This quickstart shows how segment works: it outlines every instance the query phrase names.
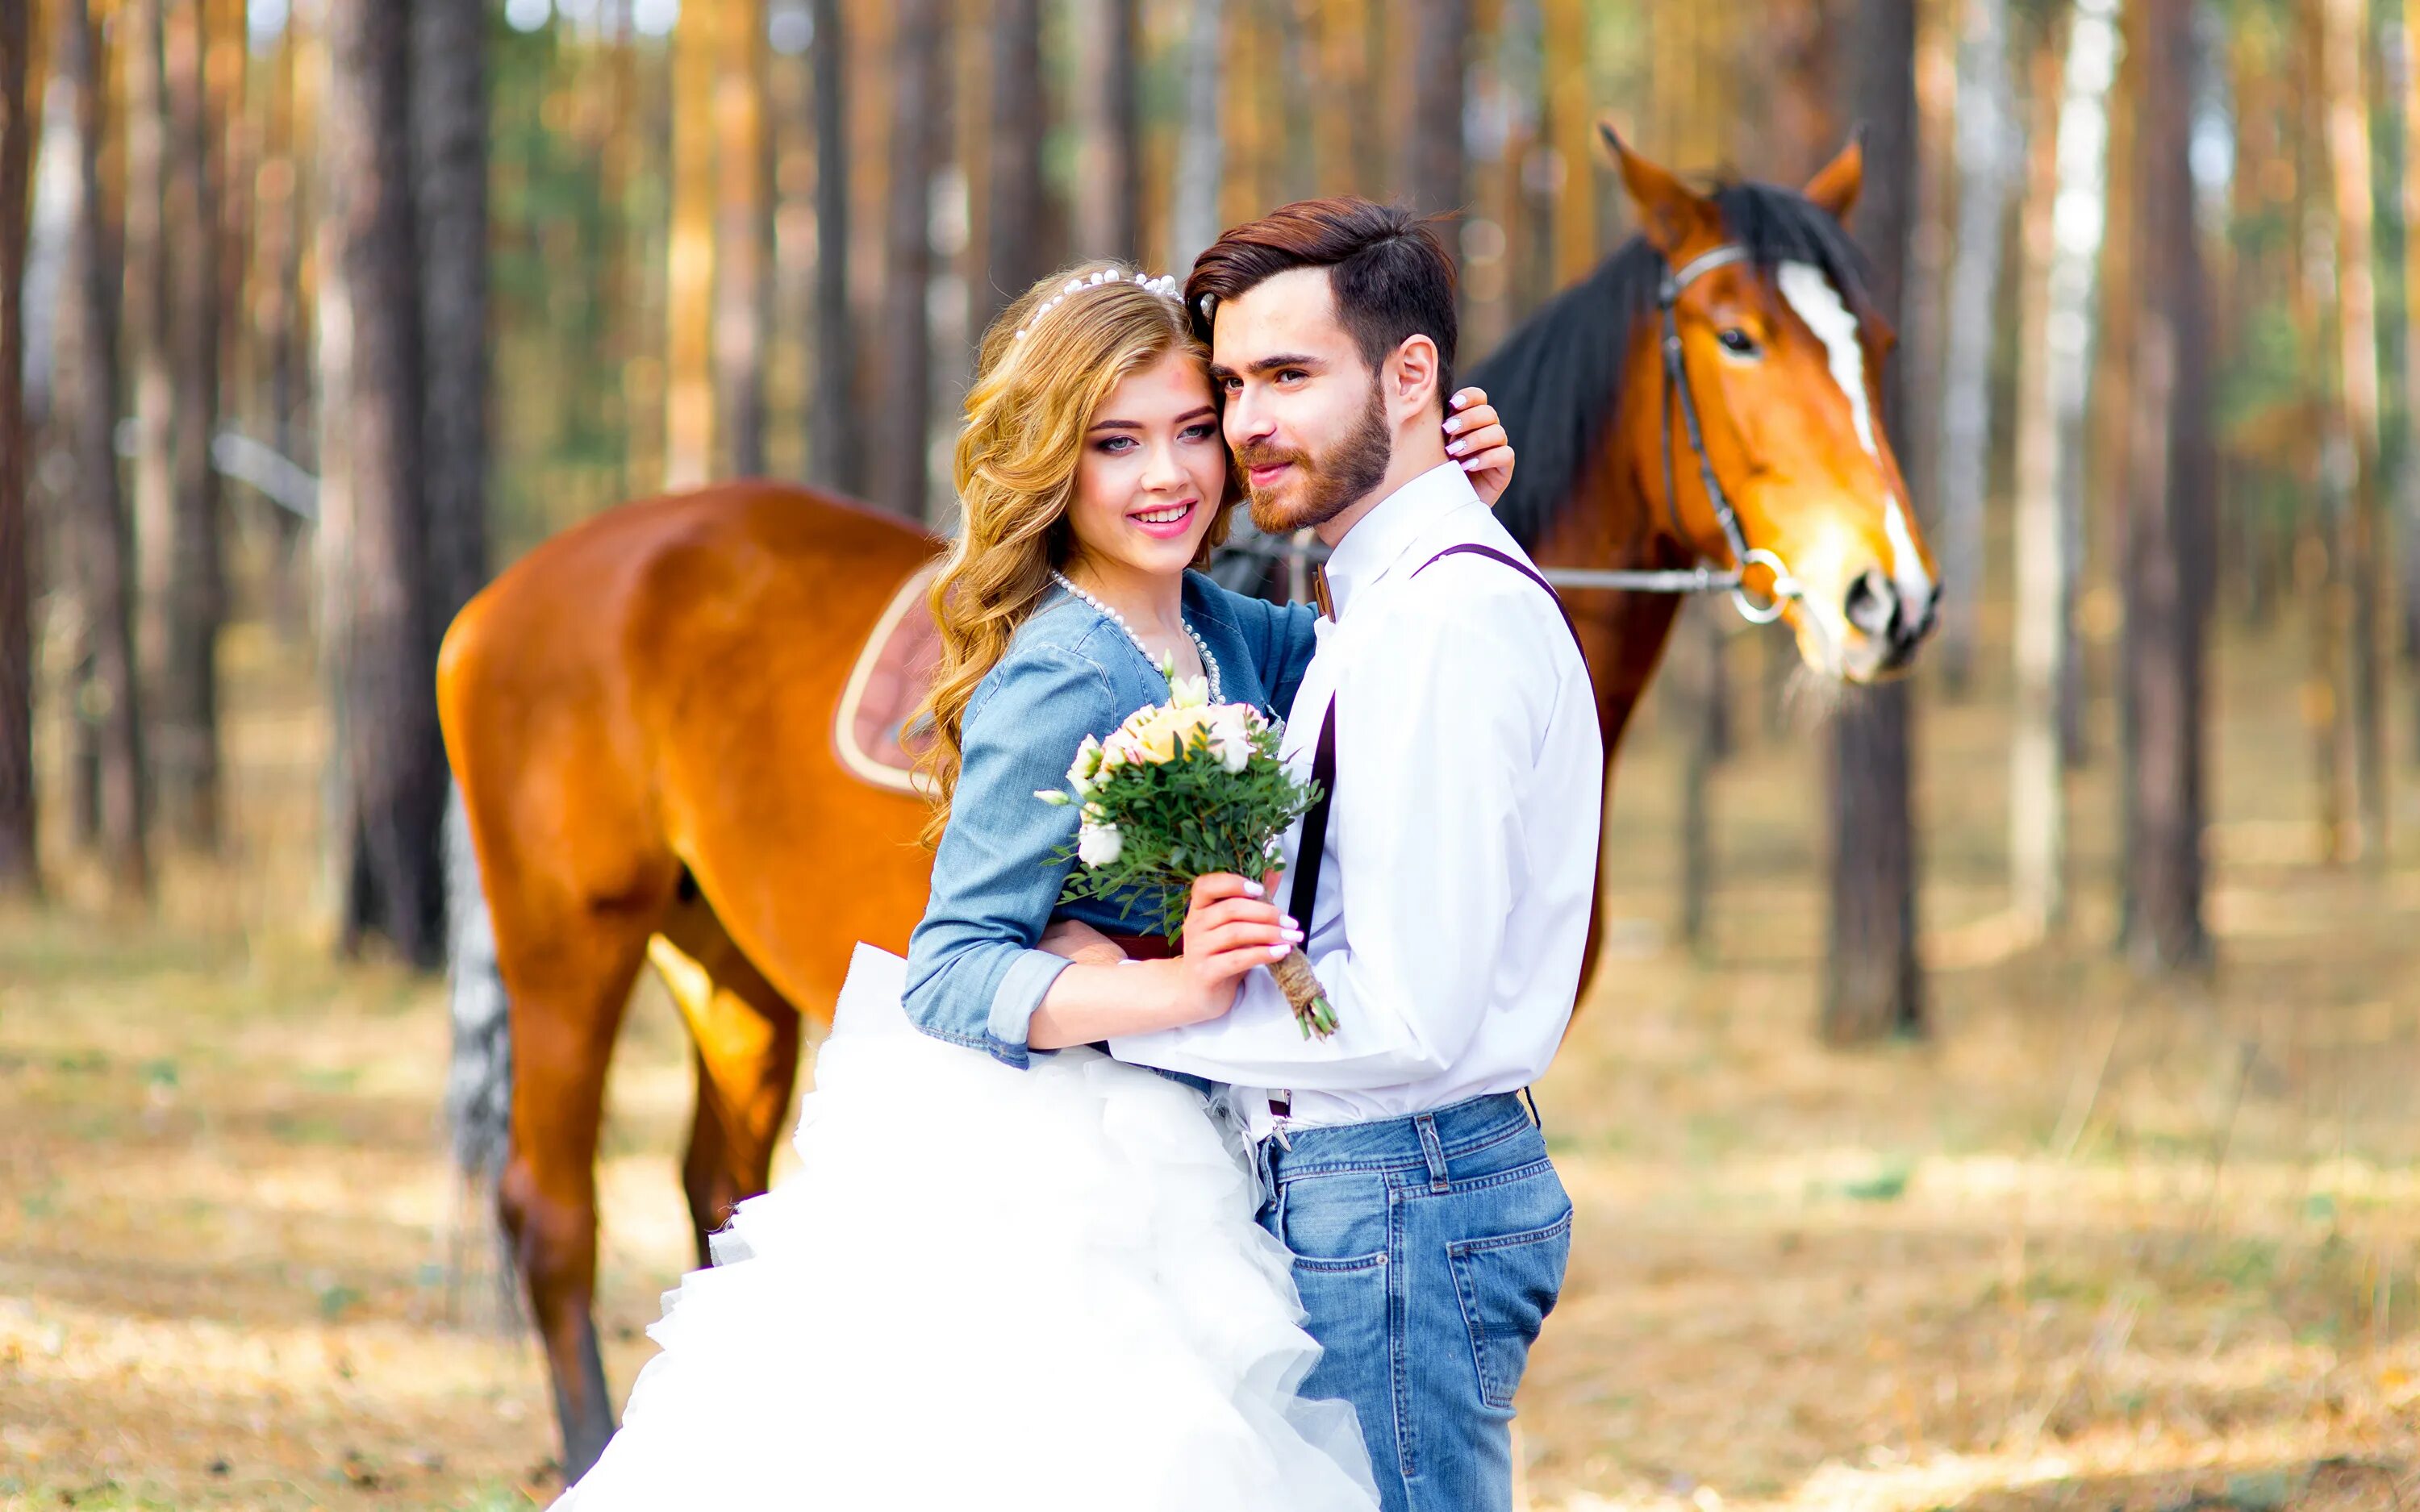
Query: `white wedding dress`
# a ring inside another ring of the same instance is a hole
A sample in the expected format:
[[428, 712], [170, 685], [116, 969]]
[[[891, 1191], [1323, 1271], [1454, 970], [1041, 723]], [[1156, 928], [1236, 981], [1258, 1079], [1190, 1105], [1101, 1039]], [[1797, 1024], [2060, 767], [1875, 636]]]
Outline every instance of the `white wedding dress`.
[[1350, 1405], [1301, 1399], [1294, 1388], [1316, 1358], [1280, 1247], [1252, 1221], [1249, 1176], [1241, 1150], [1189, 1088], [1081, 1048], [1037, 1058], [1026, 1072], [915, 1031], [899, 1007], [905, 962], [860, 945], [795, 1135], [801, 1166], [772, 1192], [744, 1203], [713, 1242], [714, 1267], [688, 1274], [649, 1333], [662, 1349], [638, 1375], [620, 1429], [594, 1469], [555, 1505], [582, 1512], [689, 1508], [1032, 1509], [1041, 1512], [1374, 1512], [1378, 1499]]

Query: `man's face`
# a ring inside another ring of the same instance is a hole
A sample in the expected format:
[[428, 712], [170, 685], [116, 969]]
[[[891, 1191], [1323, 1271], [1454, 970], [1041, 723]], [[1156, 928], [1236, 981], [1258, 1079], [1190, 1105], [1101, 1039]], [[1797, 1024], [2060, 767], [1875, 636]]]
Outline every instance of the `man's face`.
[[1337, 319], [1327, 270], [1292, 269], [1216, 307], [1213, 334], [1213, 380], [1224, 398], [1223, 431], [1248, 489], [1254, 526], [1268, 533], [1286, 533], [1330, 519], [1366, 495], [1383, 480], [1391, 459], [1391, 434], [1379, 385], [1352, 338]]

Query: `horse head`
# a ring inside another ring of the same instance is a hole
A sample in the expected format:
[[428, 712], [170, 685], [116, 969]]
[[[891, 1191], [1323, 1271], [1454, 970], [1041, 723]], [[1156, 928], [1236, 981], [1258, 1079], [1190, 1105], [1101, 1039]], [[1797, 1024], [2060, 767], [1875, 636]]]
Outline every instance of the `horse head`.
[[1660, 257], [1658, 335], [1629, 392], [1659, 400], [1629, 406], [1635, 455], [1667, 458], [1638, 480], [1664, 528], [1694, 557], [1739, 566], [1749, 599], [1770, 603], [1792, 627], [1805, 664], [1824, 676], [1868, 683], [1903, 671], [1937, 619], [1939, 580], [1909, 504], [1908, 488], [1883, 422], [1882, 371], [1895, 339], [1867, 293], [1861, 260], [1842, 226], [1862, 188], [1863, 150], [1854, 141], [1796, 194], [1764, 185], [1731, 183], [1703, 194], [1629, 148], [1608, 126], [1600, 129], [1643, 225], [1641, 240]]

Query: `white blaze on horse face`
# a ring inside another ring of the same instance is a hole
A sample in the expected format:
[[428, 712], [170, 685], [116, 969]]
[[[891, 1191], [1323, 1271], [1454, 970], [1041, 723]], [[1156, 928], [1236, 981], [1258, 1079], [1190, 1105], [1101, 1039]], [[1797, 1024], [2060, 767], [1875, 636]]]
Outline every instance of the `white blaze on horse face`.
[[[1830, 372], [1849, 402], [1856, 437], [1869, 456], [1880, 463], [1878, 433], [1864, 372], [1864, 354], [1857, 319], [1830, 281], [1817, 266], [1790, 260], [1777, 269], [1777, 285], [1786, 301], [1824, 346]], [[1931, 592], [1931, 584], [1897, 492], [1886, 489], [1884, 502], [1885, 533], [1893, 552], [1892, 575], [1911, 597]]]

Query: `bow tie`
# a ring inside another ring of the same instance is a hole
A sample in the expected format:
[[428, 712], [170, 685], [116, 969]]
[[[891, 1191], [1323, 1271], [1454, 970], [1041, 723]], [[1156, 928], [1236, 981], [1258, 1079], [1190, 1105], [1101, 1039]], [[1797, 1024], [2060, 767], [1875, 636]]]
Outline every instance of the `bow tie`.
[[1322, 622], [1332, 623], [1337, 617], [1325, 563], [1314, 564], [1313, 587], [1315, 603]]

